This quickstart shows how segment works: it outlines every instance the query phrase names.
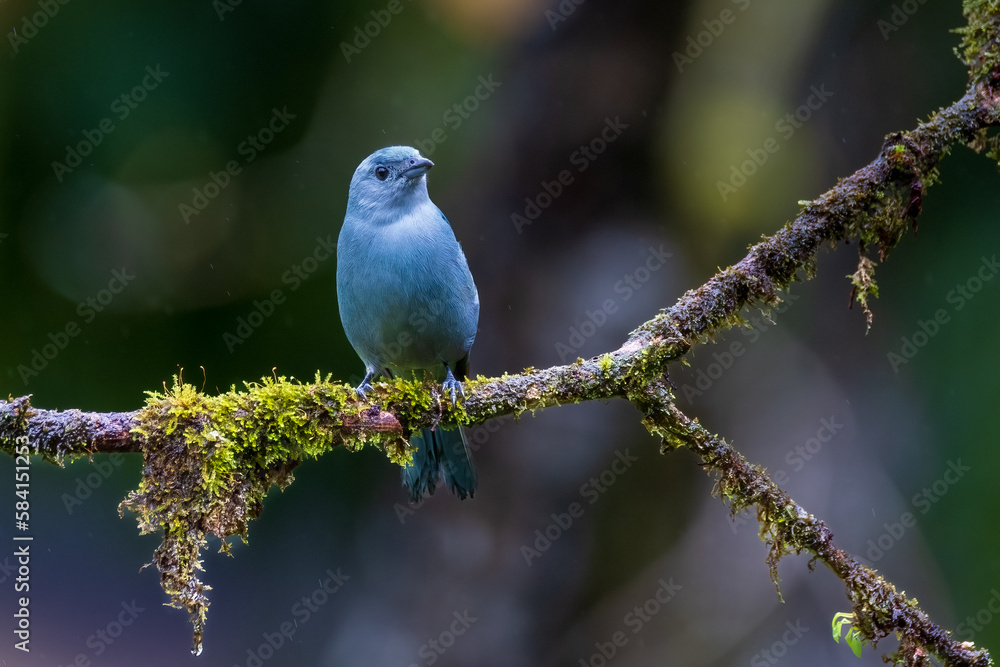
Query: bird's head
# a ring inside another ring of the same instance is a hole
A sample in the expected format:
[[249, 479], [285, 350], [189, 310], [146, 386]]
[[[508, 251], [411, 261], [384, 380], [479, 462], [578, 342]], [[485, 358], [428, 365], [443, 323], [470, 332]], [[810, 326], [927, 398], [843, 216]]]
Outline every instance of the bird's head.
[[387, 213], [398, 207], [405, 208], [422, 202], [428, 198], [425, 174], [434, 164], [420, 154], [415, 148], [404, 146], [391, 146], [379, 150], [366, 158], [357, 168], [352, 179], [349, 192], [349, 205], [373, 211], [383, 211]]

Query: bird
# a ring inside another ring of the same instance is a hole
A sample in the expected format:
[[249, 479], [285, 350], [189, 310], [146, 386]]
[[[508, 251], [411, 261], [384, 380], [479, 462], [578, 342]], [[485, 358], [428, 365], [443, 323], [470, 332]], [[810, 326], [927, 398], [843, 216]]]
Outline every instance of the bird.
[[[337, 244], [337, 300], [342, 323], [348, 340], [364, 364], [365, 376], [355, 391], [363, 399], [372, 388], [371, 381], [381, 374], [389, 378], [431, 374], [455, 406], [458, 393], [464, 397], [462, 382], [468, 378], [470, 352], [478, 330], [480, 298], [467, 261], [448, 219], [428, 196], [427, 173], [435, 164], [410, 146], [389, 146], [372, 153], [359, 164], [350, 183], [346, 213]], [[413, 462], [402, 469], [403, 486], [408, 487], [411, 502], [420, 502], [443, 481], [460, 500], [474, 495], [478, 481], [464, 429], [426, 428], [411, 437]]]

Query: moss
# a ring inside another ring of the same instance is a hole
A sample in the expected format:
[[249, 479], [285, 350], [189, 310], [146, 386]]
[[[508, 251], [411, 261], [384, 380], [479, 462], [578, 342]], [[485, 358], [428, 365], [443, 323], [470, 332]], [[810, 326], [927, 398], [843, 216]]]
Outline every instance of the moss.
[[979, 138], [976, 145], [972, 146], [978, 152], [986, 148], [986, 155], [997, 163], [1000, 168], [1000, 133], [993, 136], [989, 136], [984, 128]]
[[[146, 463], [139, 487], [119, 507], [136, 513], [141, 533], [163, 532], [163, 540], [153, 559], [161, 574], [161, 583], [173, 606], [187, 608], [194, 628], [195, 651], [199, 651], [209, 602], [197, 572], [201, 569], [199, 556], [209, 534], [221, 539], [220, 551], [228, 551], [230, 537], [247, 540], [249, 522], [261, 513], [264, 497], [273, 486], [283, 489], [293, 481], [293, 469], [304, 460], [317, 457], [342, 444], [356, 450], [368, 445], [380, 446], [394, 463], [405, 465], [413, 458], [406, 439], [412, 424], [432, 422], [470, 423], [463, 400], [453, 406], [441, 393], [440, 385], [431, 377], [387, 380], [376, 384], [366, 403], [357, 401], [353, 388], [316, 376], [313, 385], [282, 377], [269, 377], [216, 396], [208, 396], [175, 376], [173, 386], [162, 393], [149, 391], [145, 407], [139, 410], [134, 431], [141, 439]], [[402, 427], [380, 430], [344, 428], [382, 414], [381, 404]], [[531, 407], [533, 402], [516, 388], [493, 411], [504, 415], [513, 401], [515, 415]], [[486, 381], [468, 380], [467, 389], [478, 390]], [[493, 415], [476, 415], [479, 421]], [[552, 400], [547, 394], [538, 400]]]
[[598, 365], [601, 372], [606, 376], [610, 376], [613, 368], [613, 361], [611, 355], [606, 353], [600, 357]]
[[867, 329], [870, 330], [873, 319], [873, 314], [869, 305], [869, 297], [878, 298], [878, 287], [874, 277], [874, 270], [875, 262], [862, 254], [859, 258], [858, 268], [854, 274], [846, 277], [851, 279], [853, 287], [851, 294], [852, 306], [855, 299], [860, 303], [866, 315]]
[[0, 412], [0, 443], [2, 450], [13, 457], [17, 455], [18, 443], [18, 438], [28, 435], [28, 418], [31, 412], [30, 396], [23, 396], [18, 398], [8, 397], [8, 402], [0, 401], [0, 406], [6, 408]]
[[[235, 390], [212, 397], [175, 378], [173, 387], [161, 393], [151, 391], [134, 430], [144, 439], [145, 465], [140, 486], [123, 501], [119, 510], [136, 512], [141, 533], [163, 532], [163, 540], [154, 558], [172, 605], [188, 609], [194, 629], [195, 652], [199, 651], [208, 606], [207, 589], [199, 580], [196, 572], [201, 569], [199, 555], [209, 534], [221, 538], [223, 551], [228, 549], [227, 537], [236, 536], [246, 541], [249, 521], [260, 514], [264, 496], [275, 485], [283, 489], [293, 480], [292, 470], [304, 459], [317, 457], [344, 442], [341, 428], [346, 420], [359, 415], [352, 388], [317, 378], [312, 386], [282, 377], [262, 379], [259, 383], [245, 383], [245, 391]], [[376, 434], [357, 439], [351, 446], [356, 449], [366, 444], [382, 445], [394, 460], [399, 460], [398, 435], [380, 437]]]
[[[963, 5], [963, 12], [967, 20], [967, 25], [954, 31], [962, 35], [961, 45], [956, 50], [956, 54], [969, 69], [971, 82], [976, 83], [984, 82], [996, 73], [1000, 64], [1000, 0], [964, 0]], [[993, 80], [994, 85], [999, 82]]]

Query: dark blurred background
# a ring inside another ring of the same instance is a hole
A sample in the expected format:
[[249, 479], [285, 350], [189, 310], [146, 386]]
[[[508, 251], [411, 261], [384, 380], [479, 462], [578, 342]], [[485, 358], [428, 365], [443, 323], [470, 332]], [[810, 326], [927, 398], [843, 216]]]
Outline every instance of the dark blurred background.
[[[32, 394], [36, 407], [130, 411], [178, 371], [213, 393], [275, 372], [309, 381], [317, 370], [356, 384], [363, 369], [341, 329], [335, 297], [335, 262], [323, 248], [339, 234], [351, 173], [364, 156], [387, 144], [414, 144], [436, 162], [428, 187], [464, 246], [483, 303], [472, 371], [489, 376], [611, 351], [637, 326], [796, 214], [798, 200], [812, 198], [877, 155], [883, 138], [961, 96], [967, 81], [949, 29], [963, 25], [959, 2], [776, 0], [661, 2], [483, 0], [130, 4], [8, 0], [0, 4], [5, 39], [0, 60], [0, 395]], [[630, 404], [614, 401], [551, 409], [473, 430], [481, 488], [472, 502], [439, 493], [416, 509], [408, 507], [397, 469], [378, 451], [338, 452], [301, 464], [289, 489], [272, 492], [234, 559], [206, 550], [204, 581], [213, 587], [203, 656], [192, 658], [186, 613], [168, 608], [150, 561], [158, 536], [138, 537], [134, 517], [118, 518], [117, 504], [140, 480], [138, 455], [32, 467], [32, 652], [14, 651], [10, 615], [3, 624], [0, 665], [600, 665], [880, 664], [893, 639], [858, 660], [829, 636], [834, 612], [850, 610], [843, 586], [825, 567], [809, 573], [805, 556], [781, 562], [783, 605], [770, 582], [753, 516], [731, 518], [689, 451], [662, 456]], [[847, 309], [857, 246], [822, 251], [817, 279], [794, 285], [783, 309], [694, 352], [691, 368], [672, 371], [680, 406], [772, 471], [799, 502], [831, 525], [841, 546], [872, 563], [956, 636], [1000, 649], [1000, 562], [994, 472], [997, 468], [998, 285], [991, 262], [999, 248], [997, 165], [957, 147], [926, 199], [919, 227], [878, 270], [880, 293], [870, 334], [859, 308]], [[350, 578], [307, 617], [300, 602], [336, 570]], [[12, 548], [3, 547], [1, 609], [14, 610]], [[13, 489], [13, 463], [1, 457], [2, 489]]]

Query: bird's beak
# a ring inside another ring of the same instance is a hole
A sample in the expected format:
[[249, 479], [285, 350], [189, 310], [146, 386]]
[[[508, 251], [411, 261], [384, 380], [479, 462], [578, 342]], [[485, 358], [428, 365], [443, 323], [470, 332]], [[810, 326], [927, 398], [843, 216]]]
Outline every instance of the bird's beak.
[[434, 163], [428, 159], [421, 156], [421, 157], [410, 158], [406, 167], [402, 172], [407, 178], [412, 179], [418, 178], [426, 173], [430, 168], [434, 166]]

